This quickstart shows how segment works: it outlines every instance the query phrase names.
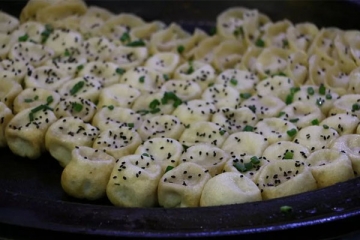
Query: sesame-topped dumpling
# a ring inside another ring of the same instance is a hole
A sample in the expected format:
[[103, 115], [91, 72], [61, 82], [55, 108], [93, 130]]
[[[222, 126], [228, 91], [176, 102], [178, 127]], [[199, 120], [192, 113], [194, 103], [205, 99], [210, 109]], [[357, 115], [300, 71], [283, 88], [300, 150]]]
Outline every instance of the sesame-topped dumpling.
[[199, 61], [190, 61], [184, 63], [176, 68], [176, 69], [173, 76], [174, 79], [184, 80], [188, 80], [193, 81], [199, 84], [202, 90], [206, 88], [211, 84], [215, 82], [216, 74], [214, 68], [209, 64]]
[[192, 162], [197, 164], [208, 170], [208, 171], [212, 177], [216, 175], [221, 173], [226, 162], [230, 157], [228, 153], [217, 147], [207, 144], [203, 143], [199, 143], [192, 146], [186, 149], [186, 151], [182, 154], [180, 158], [180, 162]]
[[257, 117], [249, 108], [245, 107], [236, 108], [238, 109], [233, 108], [224, 107], [219, 109], [212, 115], [211, 121], [227, 130], [229, 133], [233, 133], [243, 131], [252, 131], [254, 126], [255, 126], [258, 121]]
[[104, 37], [93, 37], [91, 38], [86, 40], [82, 42], [82, 46], [85, 56], [86, 54], [87, 59], [89, 62], [94, 61], [105, 61], [109, 60], [110, 56], [113, 51], [115, 47], [114, 44]]
[[26, 89], [19, 93], [14, 100], [13, 105], [13, 111], [15, 114], [25, 109], [35, 107], [42, 104], [47, 105], [51, 108], [53, 108], [59, 103], [60, 99], [60, 95], [53, 91], [41, 88], [26, 88]]
[[1, 85], [0, 92], [0, 102], [2, 102], [7, 105], [10, 109], [12, 109], [13, 103], [14, 100], [19, 93], [23, 90], [20, 84], [13, 80], [2, 78], [0, 78], [0, 87]]
[[93, 61], [95, 62], [90, 62], [86, 63], [82, 69], [78, 72], [78, 76], [86, 78], [91, 77], [96, 79], [100, 82], [102, 86], [107, 87], [119, 82], [121, 76], [117, 73], [118, 65], [115, 64], [111, 62], [107, 62]]
[[44, 65], [51, 66], [52, 66], [59, 70], [72, 76], [75, 76], [84, 66], [84, 65], [87, 61], [86, 55], [85, 54], [81, 48], [68, 48], [64, 50], [64, 54], [60, 55], [46, 61]]
[[262, 135], [266, 138], [268, 143], [271, 144], [273, 143], [281, 140], [288, 141], [292, 140], [292, 136], [288, 134], [288, 131], [290, 131], [293, 129], [297, 129], [295, 125], [292, 122], [280, 119], [281, 118], [267, 118], [260, 121], [255, 125], [254, 129], [255, 133], [261, 134]]
[[[179, 107], [179, 105], [181, 106], [182, 101], [172, 92], [160, 92], [162, 91], [154, 93], [145, 93], [141, 95], [135, 100], [133, 106], [132, 104], [132, 109], [143, 116], [144, 119], [149, 119], [155, 116], [164, 115], [168, 115], [172, 113], [174, 109]], [[172, 114], [173, 115], [177, 117], [176, 115]]]
[[256, 84], [255, 91], [256, 89], [257, 93], [263, 96], [270, 95], [280, 98], [281, 100], [285, 102], [288, 95], [291, 90], [295, 85], [293, 81], [289, 78], [284, 76], [273, 76], [265, 79]]
[[175, 168], [165, 173], [161, 178], [159, 182], [158, 189], [158, 195], [159, 205], [166, 208], [185, 207], [198, 207], [200, 203], [201, 194], [204, 187], [206, 183], [211, 177], [207, 170], [195, 163], [187, 162], [182, 163]]
[[310, 191], [317, 189], [316, 181], [312, 175], [310, 168], [301, 161], [291, 160], [285, 161], [275, 161], [268, 164], [264, 166], [260, 172], [257, 178], [257, 184], [260, 189], [264, 200], [282, 197]]
[[135, 129], [135, 130], [139, 128], [142, 124], [143, 120], [140, 114], [138, 114], [132, 110], [127, 108], [119, 107], [115, 107], [111, 105], [105, 106], [100, 108], [95, 114], [92, 119], [92, 125], [97, 126], [102, 132], [108, 129], [117, 128], [124, 126], [130, 127]]
[[247, 107], [253, 111], [257, 116], [259, 120], [269, 117], [274, 117], [278, 116], [281, 110], [282, 109], [286, 106], [284, 102], [279, 98], [274, 96], [269, 95], [263, 96], [259, 95], [255, 95], [242, 102], [239, 107]]
[[269, 144], [266, 138], [260, 134], [252, 132], [245, 132], [241, 131], [243, 132], [237, 132], [230, 135], [223, 144], [221, 148], [232, 156], [236, 157], [240, 155], [241, 156], [245, 156], [247, 155], [251, 157], [254, 156], [260, 157], [262, 154], [264, 150]]
[[10, 34], [13, 31], [19, 26], [19, 20], [16, 18], [2, 11], [0, 11], [0, 33]]
[[349, 77], [348, 90], [347, 88], [348, 93], [359, 94], [360, 94], [360, 67], [356, 67], [358, 68], [353, 69], [349, 75]]
[[127, 207], [156, 207], [158, 202], [157, 193], [158, 183], [162, 174], [160, 165], [157, 164], [152, 157], [141, 155], [128, 155], [117, 160], [111, 174], [110, 179], [107, 185], [106, 191], [108, 199], [116, 206]]
[[45, 140], [45, 144], [46, 148], [54, 158], [58, 161], [61, 166], [64, 167], [70, 162], [71, 158], [71, 153], [75, 146], [84, 146], [91, 147], [94, 141], [99, 134], [99, 130], [95, 127], [90, 124], [85, 122], [79, 118], [75, 117], [65, 117], [60, 119], [59, 119], [50, 126], [46, 133]]
[[169, 80], [164, 83], [161, 88], [160, 91], [169, 92], [173, 92], [183, 101], [188, 101], [200, 98], [201, 96], [202, 90], [199, 84], [195, 82], [187, 80], [188, 81], [176, 80]]
[[126, 71], [122, 76], [119, 83], [127, 84], [132, 86], [143, 92], [154, 92], [158, 90], [164, 82], [164, 75], [159, 72], [155, 70], [148, 67], [135, 67]]
[[211, 122], [198, 121], [198, 122], [193, 123], [188, 126], [184, 131], [180, 137], [178, 142], [187, 146], [192, 146], [198, 143], [206, 143], [212, 145], [216, 147], [221, 147], [229, 135], [229, 133], [223, 128]]
[[342, 96], [338, 99], [334, 101], [332, 109], [329, 112], [329, 116], [334, 115], [340, 113], [348, 113], [355, 114], [359, 119], [360, 117], [360, 94], [348, 94]]
[[183, 147], [177, 140], [169, 138], [153, 138], [146, 141], [142, 144], [136, 149], [135, 154], [141, 154], [145, 156], [150, 156], [157, 164], [161, 166], [161, 170], [163, 175], [169, 168], [173, 168], [178, 165], [180, 161], [180, 157], [183, 151]]
[[141, 92], [137, 89], [127, 84], [114, 84], [114, 85], [107, 87], [101, 89], [99, 95], [99, 100], [98, 105], [99, 107], [106, 106], [122, 107], [127, 108], [131, 108], [136, 99], [141, 95]]
[[158, 116], [155, 116], [148, 119], [144, 121], [143, 122], [137, 130], [143, 141], [144, 141], [151, 138], [160, 137], [170, 138], [175, 139], [179, 139], [185, 128], [178, 118], [172, 115], [162, 115]]
[[292, 123], [297, 127], [299, 128], [303, 128], [308, 126], [313, 125], [312, 122], [317, 120], [317, 122], [322, 121], [325, 117], [324, 115], [319, 108], [314, 105], [311, 105], [307, 103], [305, 103], [301, 101], [295, 101], [281, 110], [280, 117], [282, 119], [286, 121], [288, 121]]
[[88, 76], [82, 76], [84, 77], [79, 77], [67, 81], [61, 85], [57, 92], [63, 97], [70, 97], [81, 98], [92, 101], [92, 102], [96, 102], [98, 99], [101, 88], [102, 90], [102, 85], [100, 80], [94, 77]]
[[222, 40], [222, 38], [221, 37], [217, 35], [213, 35], [213, 36], [205, 38], [195, 47], [189, 52], [185, 56], [190, 59], [192, 56], [195, 60], [202, 61], [209, 64], [213, 61], [214, 57], [214, 50]]
[[308, 106], [317, 106], [322, 111], [324, 115], [328, 115], [329, 110], [333, 107], [333, 104], [335, 100], [339, 97], [339, 95], [329, 89], [326, 89], [323, 84], [319, 86], [313, 85], [304, 85], [300, 87], [300, 90], [295, 92], [293, 96], [293, 102], [298, 101], [302, 102]]
[[120, 158], [127, 155], [134, 153], [137, 148], [141, 143], [141, 138], [137, 132], [131, 127], [122, 126], [115, 129], [109, 129], [102, 131], [95, 141], [94, 140], [93, 148], [103, 150], [101, 149], [105, 149], [107, 153], [116, 158]]
[[215, 105], [211, 102], [210, 102], [203, 100], [195, 99], [187, 102], [185, 102], [179, 106], [173, 111], [172, 115], [176, 116], [183, 124], [190, 125], [197, 122], [202, 121], [206, 121], [210, 120], [212, 115], [216, 110], [216, 109]]
[[170, 52], [165, 52], [167, 53], [157, 53], [146, 60], [145, 66], [152, 68], [164, 74], [168, 74], [171, 78], [171, 75], [174, 71], [180, 62], [180, 58], [178, 54]]
[[232, 204], [236, 204], [248, 202], [261, 201], [262, 199], [261, 195], [260, 190], [255, 183], [245, 176], [239, 173], [230, 172], [226, 172], [218, 175], [210, 179], [205, 185], [202, 192], [200, 200], [200, 207], [211, 206], [215, 206]]
[[312, 152], [317, 151], [315, 150], [330, 148], [330, 143], [339, 137], [339, 135], [336, 130], [326, 125], [322, 125], [324, 126], [309, 126], [301, 129], [296, 135], [294, 140], [293, 141], [302, 145], [306, 147]]
[[326, 125], [334, 129], [341, 135], [347, 134], [351, 134], [356, 132], [356, 128], [360, 122], [358, 117], [355, 115], [348, 113], [340, 113], [326, 118], [322, 121], [321, 121], [320, 125]]
[[27, 88], [40, 88], [52, 90], [54, 91], [62, 87], [67, 81], [71, 79], [71, 75], [67, 73], [60, 70], [53, 66], [40, 66], [42, 67], [35, 68], [31, 71], [29, 71], [24, 80], [25, 86]]
[[245, 153], [237, 156], [236, 155], [232, 155], [226, 162], [223, 169], [223, 172], [228, 172], [239, 173], [245, 176], [255, 182], [256, 179], [259, 174], [260, 171], [264, 166], [265, 165], [269, 163], [269, 161], [262, 157], [252, 156]]
[[106, 195], [106, 187], [115, 162], [114, 158], [103, 151], [84, 146], [76, 146], [71, 153], [71, 159], [64, 169], [61, 175], [61, 185], [64, 191], [71, 196], [75, 198], [93, 200], [100, 199]]
[[222, 71], [233, 68], [240, 62], [241, 62], [242, 56], [245, 52], [247, 47], [243, 42], [235, 40], [232, 40], [228, 39], [230, 40], [225, 40], [220, 43], [214, 50], [213, 55], [214, 53], [214, 57], [212, 63], [212, 64], [217, 70]]
[[39, 43], [43, 43], [42, 39], [43, 39], [42, 33], [43, 33], [46, 28], [45, 27], [43, 24], [35, 21], [29, 21], [20, 25], [19, 28], [12, 33], [12, 38], [17, 41], [18, 39], [27, 38], [32, 41]]
[[219, 84], [215, 84], [215, 85], [209, 87], [205, 89], [202, 95], [202, 99], [208, 102], [212, 102], [215, 106], [216, 108], [229, 107], [233, 108], [237, 106], [240, 102], [240, 97], [238, 91], [233, 88], [232, 87]]
[[124, 69], [130, 69], [143, 65], [144, 61], [148, 58], [149, 54], [148, 55], [148, 50], [145, 46], [141, 47], [121, 46], [116, 46], [113, 50], [109, 58], [109, 60], [119, 66], [119, 68]]
[[321, 188], [333, 185], [339, 182], [343, 182], [348, 180], [354, 178], [354, 174], [351, 161], [347, 155], [347, 154], [335, 149], [323, 149], [315, 151], [311, 154], [305, 162], [309, 166], [313, 176], [316, 180], [318, 188]]
[[81, 118], [82, 120], [89, 123], [96, 112], [97, 109], [95, 104], [92, 102], [88, 100], [78, 97], [70, 97], [62, 98], [61, 96], [59, 103], [55, 106], [54, 111], [55, 115], [59, 118], [68, 117], [72, 116]]
[[9, 52], [9, 58], [16, 61], [22, 61], [28, 63], [30, 63], [32, 66], [37, 67], [42, 65], [47, 61], [53, 57], [54, 53], [52, 49], [42, 45], [27, 41], [28, 42], [21, 42], [15, 43], [12, 47]]
[[9, 147], [12, 152], [17, 155], [22, 157], [26, 157], [31, 159], [35, 159], [40, 157], [45, 150], [45, 136], [46, 132], [53, 122], [55, 122], [57, 119], [51, 108], [46, 105], [40, 105], [34, 108], [25, 109], [14, 116], [8, 124], [5, 131], [5, 136]]
[[0, 102], [0, 148], [3, 147], [7, 146], [7, 141], [5, 137], [5, 130], [7, 126], [10, 121], [14, 116], [10, 108], [7, 107], [4, 103]]
[[0, 77], [3, 78], [7, 78], [13, 80], [14, 80], [20, 84], [22, 84], [25, 76], [31, 74], [34, 69], [30, 64], [20, 60], [3, 59], [0, 63], [0, 69], [2, 70], [0, 73]]
[[310, 153], [309, 149], [302, 145], [289, 141], [279, 141], [273, 143], [266, 148], [263, 152], [262, 157], [271, 162], [274, 161], [281, 160], [285, 160], [292, 159], [301, 161], [305, 162], [308, 157]]
[[341, 136], [332, 142], [330, 147], [331, 149], [335, 149], [342, 152], [345, 152], [350, 159], [351, 160], [353, 169], [356, 176], [360, 175], [360, 154], [359, 156], [360, 148], [360, 135], [358, 134], [347, 134]]

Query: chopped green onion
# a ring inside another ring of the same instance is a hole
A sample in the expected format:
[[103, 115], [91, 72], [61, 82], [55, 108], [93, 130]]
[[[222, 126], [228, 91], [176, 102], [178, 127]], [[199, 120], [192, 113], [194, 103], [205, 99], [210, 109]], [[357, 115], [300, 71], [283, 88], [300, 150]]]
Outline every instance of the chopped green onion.
[[299, 121], [299, 118], [296, 118], [288, 120], [293, 123], [295, 123]]
[[256, 156], [254, 156], [250, 158], [251, 163], [256, 165], [257, 164], [261, 163], [260, 162], [259, 158]]
[[300, 87], [292, 87], [290, 90], [290, 92], [293, 96], [296, 92], [300, 91]]
[[287, 105], [291, 104], [293, 102], [293, 98], [294, 98], [293, 94], [288, 94], [286, 97], [285, 102]]
[[85, 83], [84, 81], [80, 81], [74, 85], [70, 91], [70, 94], [73, 95], [74, 95], [84, 87]]
[[314, 125], [319, 125], [319, 120], [317, 119], [315, 119], [311, 121], [311, 124]]
[[286, 114], [284, 113], [286, 112], [281, 111], [278, 115], [278, 117], [280, 117]]
[[184, 151], [188, 151], [186, 150], [190, 147], [189, 146], [182, 144]]
[[110, 105], [106, 107], [110, 110], [113, 110], [114, 108], [114, 106], [112, 105]]
[[194, 72], [194, 68], [193, 67], [192, 62], [189, 62], [189, 68], [186, 72], [186, 74], [192, 74]]
[[33, 121], [34, 119], [34, 114], [39, 111], [44, 110], [50, 110], [52, 111], [53, 109], [46, 105], [40, 105], [36, 107], [31, 110], [29, 116], [30, 121]]
[[54, 99], [53, 100], [53, 96], [49, 95], [51, 96], [48, 96], [46, 101], [47, 103], [46, 104], [48, 105], [52, 103]]
[[296, 135], [297, 131], [294, 127], [293, 129], [287, 131], [288, 136], [292, 137]]
[[252, 162], [247, 162], [249, 163], [245, 163], [244, 165], [247, 171], [250, 171], [253, 167], [253, 166]]
[[38, 100], [39, 98], [39, 96], [37, 94], [34, 98], [34, 100]]
[[325, 124], [323, 126], [324, 129], [329, 129], [329, 126]]
[[149, 107], [150, 109], [154, 109], [161, 104], [159, 100], [158, 99], [154, 99], [154, 100], [150, 102]]
[[134, 126], [134, 123], [127, 123], [127, 126], [131, 128], [135, 127]]
[[29, 37], [28, 34], [26, 34], [24, 35], [19, 37], [18, 40], [19, 42], [23, 42], [27, 41]]
[[287, 75], [283, 72], [279, 72], [272, 75], [273, 76], [282, 76], [286, 77]]
[[143, 153], [142, 156], [150, 157], [149, 156], [149, 154], [147, 153]]
[[227, 132], [224, 130], [220, 130], [219, 133], [221, 135], [223, 135]]
[[71, 54], [69, 50], [67, 49], [65, 49], [64, 56], [70, 56]]
[[247, 99], [251, 97], [252, 96], [251, 93], [240, 93], [240, 97], [243, 99]]
[[182, 101], [179, 97], [178, 98], [174, 92], [165, 92], [162, 99], [161, 98], [161, 103], [163, 104], [167, 104], [169, 100], [173, 100], [174, 101], [173, 103], [173, 107], [175, 107], [175, 108], [182, 104]]
[[289, 45], [289, 43], [287, 39], [283, 39], [282, 41], [283, 45], [283, 48], [287, 48]]
[[327, 100], [331, 100], [332, 99], [332, 95], [329, 93], [325, 95], [327, 96], [325, 97]]
[[231, 84], [235, 86], [239, 83], [238, 82], [236, 79], [232, 78], [230, 81]]
[[126, 72], [126, 70], [121, 68], [117, 68], [116, 71], [117, 74], [122, 75]]
[[256, 106], [255, 105], [251, 105], [247, 107], [254, 113], [256, 113]]
[[290, 151], [287, 151], [284, 156], [284, 159], [293, 159], [294, 153]]
[[283, 213], [291, 213], [292, 211], [292, 207], [290, 206], [281, 206], [280, 208], [280, 212]]
[[314, 95], [315, 91], [314, 91], [313, 87], [308, 87], [307, 89], [307, 93], [310, 95]]
[[352, 106], [352, 112], [354, 112], [360, 110], [360, 105], [356, 103], [355, 102]]
[[265, 47], [265, 42], [261, 39], [260, 38], [256, 40], [255, 45], [258, 47]]
[[324, 104], [325, 100], [321, 98], [317, 98], [319, 99], [316, 99], [316, 103], [318, 106], [322, 106]]
[[149, 111], [147, 110], [139, 110], [136, 112], [143, 116], [149, 113]]
[[84, 67], [83, 65], [79, 65], [78, 67], [77, 65], [77, 72], [81, 71]]
[[210, 83], [209, 82], [208, 87], [210, 87], [214, 86], [214, 83]]
[[326, 91], [326, 89], [324, 85], [325, 84], [321, 84], [319, 87], [319, 92], [321, 95], [325, 95]]
[[24, 102], [29, 103], [33, 102], [35, 100], [31, 99], [24, 99]]
[[139, 79], [139, 81], [140, 83], [144, 83], [145, 81], [145, 76], [141, 76]]
[[72, 109], [77, 112], [81, 112], [83, 108], [83, 105], [76, 102], [72, 102], [71, 105], [72, 105]]
[[41, 36], [42, 38], [41, 43], [45, 43], [49, 37], [50, 35], [53, 31], [53, 27], [51, 25], [47, 24], [45, 25], [45, 29], [42, 33], [41, 31]]
[[167, 166], [165, 172], [165, 173], [173, 169], [175, 167], [171, 166]]
[[254, 129], [255, 128], [249, 125], [246, 125], [243, 129], [244, 132], [253, 132]]
[[141, 47], [146, 46], [145, 42], [141, 40], [138, 40], [131, 42], [127, 44], [126, 45], [126, 46], [133, 47]]
[[128, 32], [124, 32], [120, 38], [120, 41], [123, 43], [132, 41], [131, 40], [131, 38]]
[[168, 81], [170, 79], [168, 75], [167, 74], [163, 74], [163, 77], [165, 81]]
[[246, 167], [244, 166], [245, 165], [238, 162], [236, 162], [232, 165], [240, 172], [242, 172], [242, 173], [247, 171]]
[[244, 30], [242, 26], [241, 26], [236, 29], [235, 30], [233, 33], [236, 37], [240, 35], [243, 36], [244, 36]]
[[185, 50], [184, 46], [181, 45], [177, 47], [177, 50], [179, 54], [182, 54], [184, 51]]

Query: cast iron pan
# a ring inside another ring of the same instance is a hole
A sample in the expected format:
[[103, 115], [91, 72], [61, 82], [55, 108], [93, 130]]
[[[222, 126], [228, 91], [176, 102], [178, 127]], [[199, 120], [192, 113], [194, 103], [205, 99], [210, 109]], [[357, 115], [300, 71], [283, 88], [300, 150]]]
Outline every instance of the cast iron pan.
[[[174, 237], [178, 238], [193, 237], [227, 237], [240, 236], [244, 239], [274, 238], [281, 239], [331, 239], [360, 230], [360, 178], [337, 184], [327, 188], [283, 198], [266, 201], [218, 207], [213, 207], [178, 209], [148, 208], [122, 208], [114, 207], [105, 199], [95, 202], [80, 201], [67, 196], [62, 190], [60, 184], [61, 166], [47, 154], [34, 161], [14, 156], [8, 148], [0, 149], [0, 237], [23, 239], [42, 238], [42, 236], [50, 236], [54, 239], [63, 239], [70, 236], [86, 235], [89, 240], [101, 236], [105, 238], [128, 237]], [[209, 30], [218, 14], [229, 7], [239, 5], [260, 10], [275, 20], [288, 19], [295, 23], [309, 21], [320, 27], [336, 26], [343, 29], [358, 29], [360, 6], [355, 2], [261, 1], [118, 1], [88, 1], [89, 4], [105, 7], [115, 12], [132, 12], [148, 20], [160, 19], [168, 23], [172, 21], [180, 22], [186, 29], [191, 30], [198, 26]], [[25, 1], [1, 1], [1, 9], [18, 17]], [[293, 212], [288, 214], [280, 213], [280, 207], [284, 205], [292, 206]]]

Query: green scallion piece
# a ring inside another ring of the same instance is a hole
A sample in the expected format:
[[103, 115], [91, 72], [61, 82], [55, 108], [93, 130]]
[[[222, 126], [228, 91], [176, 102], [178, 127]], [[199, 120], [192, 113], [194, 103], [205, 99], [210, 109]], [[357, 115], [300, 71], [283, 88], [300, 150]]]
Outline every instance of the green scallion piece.
[[67, 49], [65, 49], [64, 56], [71, 56], [71, 54], [69, 50]]
[[235, 86], [239, 83], [238, 82], [236, 79], [232, 78], [230, 81], [231, 84]]
[[131, 41], [131, 38], [128, 32], [124, 32], [120, 38], [120, 40], [122, 43], [126, 43]]
[[45, 43], [49, 37], [50, 35], [53, 31], [53, 27], [51, 25], [47, 24], [45, 25], [45, 29], [42, 33], [41, 31], [41, 38], [42, 36], [41, 43]]
[[296, 118], [288, 120], [293, 123], [295, 123], [299, 121], [299, 118]]
[[112, 105], [110, 105], [106, 107], [110, 110], [113, 110], [114, 108], [114, 106]]
[[321, 98], [317, 98], [319, 99], [316, 99], [316, 103], [318, 106], [322, 106], [324, 104], [325, 100]]
[[294, 153], [290, 151], [287, 151], [284, 156], [284, 159], [293, 159]]
[[255, 128], [249, 125], [246, 125], [243, 129], [244, 132], [253, 132], [254, 129]]
[[127, 123], [127, 126], [131, 128], [135, 127], [134, 126], [134, 123]]
[[254, 113], [256, 113], [256, 106], [255, 105], [251, 105], [247, 107]]
[[323, 126], [324, 129], [329, 129], [329, 126], [325, 124]]
[[325, 84], [321, 84], [319, 87], [319, 94], [324, 95], [325, 95], [326, 91], [326, 89], [324, 85]]
[[126, 46], [133, 47], [142, 47], [146, 46], [145, 42], [142, 40], [138, 40], [131, 42], [127, 44], [126, 45]]
[[260, 38], [256, 40], [255, 45], [258, 47], [263, 47], [261, 48], [265, 47], [265, 42], [261, 39]]
[[185, 152], [186, 152], [189, 147], [189, 146], [182, 144], [182, 146]]
[[244, 164], [237, 162], [236, 161], [233, 165], [239, 172], [243, 172], [242, 173], [247, 171], [246, 166], [245, 168]]
[[331, 100], [332, 99], [332, 95], [329, 93], [328, 94], [327, 93], [325, 97], [327, 100]]
[[24, 102], [29, 103], [33, 102], [35, 100], [31, 99], [24, 99]]
[[240, 35], [240, 36], [244, 36], [244, 30], [242, 26], [241, 26], [237, 28], [236, 28], [234, 32], [233, 33], [236, 37]]
[[54, 99], [53, 100], [53, 96], [49, 95], [51, 96], [48, 96], [46, 100], [46, 104], [48, 105], [52, 103]]
[[149, 154], [147, 153], [143, 153], [142, 156], [150, 157], [149, 156]]
[[285, 48], [289, 47], [289, 43], [287, 39], [284, 39], [282, 40], [283, 48]]
[[227, 132], [224, 130], [220, 130], [219, 133], [221, 135], [223, 135]]
[[26, 34], [24, 35], [19, 37], [18, 40], [20, 42], [26, 42], [27, 41], [29, 37], [28, 34]]
[[247, 171], [250, 171], [253, 167], [253, 166], [252, 162], [248, 162], [244, 164], [245, 167]]
[[352, 112], [354, 112], [360, 110], [360, 105], [358, 103], [354, 103], [352, 106]]
[[136, 112], [143, 116], [149, 113], [149, 110], [139, 110]]
[[173, 169], [175, 167], [171, 166], [167, 166], [165, 170], [165, 173]]
[[78, 67], [77, 65], [77, 72], [81, 71], [84, 67], [83, 65], [79, 65]]
[[117, 68], [116, 71], [117, 74], [122, 75], [126, 72], [126, 70], [121, 68]]
[[145, 81], [145, 76], [141, 76], [139, 79], [139, 81], [140, 83], [144, 83]]
[[193, 73], [194, 72], [194, 68], [191, 61], [190, 63], [189, 61], [189, 67], [187, 71], [186, 70], [186, 74], [188, 74], [188, 75]]
[[281, 116], [285, 115], [285, 112], [281, 111], [278, 115], [277, 117], [281, 117]]
[[317, 119], [315, 119], [311, 121], [311, 124], [314, 125], [319, 125], [319, 120]]
[[73, 95], [74, 95], [78, 92], [84, 87], [85, 83], [84, 81], [80, 81], [74, 85], [70, 91], [70, 94]]
[[240, 97], [243, 99], [248, 99], [252, 96], [251, 93], [240, 93]]
[[76, 112], [81, 112], [83, 108], [83, 105], [79, 103], [75, 102], [72, 102], [71, 105], [72, 105], [72, 109]]
[[307, 93], [310, 95], [314, 95], [315, 91], [314, 91], [313, 87], [308, 87], [307, 89]]
[[294, 127], [293, 129], [287, 131], [288, 136], [292, 137], [296, 135], [297, 131]]
[[185, 49], [184, 46], [181, 45], [177, 47], [177, 51], [180, 55], [181, 54], [183, 53]]
[[260, 159], [256, 156], [254, 156], [250, 158], [251, 163], [256, 165], [257, 164], [261, 163], [260, 162]]
[[163, 77], [165, 81], [168, 81], [170, 79], [168, 75], [167, 74], [163, 74]]
[[150, 102], [149, 107], [150, 109], [154, 109], [161, 104], [159, 100], [158, 99], [154, 99], [154, 100]]

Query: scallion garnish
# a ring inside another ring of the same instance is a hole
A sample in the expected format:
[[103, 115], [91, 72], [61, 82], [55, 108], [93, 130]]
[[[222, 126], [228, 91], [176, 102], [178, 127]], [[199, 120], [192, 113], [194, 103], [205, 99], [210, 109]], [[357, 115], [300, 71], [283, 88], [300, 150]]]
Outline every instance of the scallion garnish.
[[278, 117], [280, 117], [286, 114], [284, 113], [286, 112], [281, 111], [278, 115]]
[[256, 113], [256, 106], [255, 105], [251, 105], [247, 107], [254, 113]]
[[76, 112], [81, 112], [83, 108], [83, 105], [79, 103], [75, 102], [72, 102], [71, 105], [72, 105], [72, 109]]
[[296, 135], [297, 131], [294, 127], [293, 129], [287, 131], [288, 136], [292, 137]]
[[254, 129], [255, 128], [249, 125], [246, 125], [243, 129], [244, 132], [253, 132]]
[[126, 70], [121, 68], [117, 68], [116, 71], [117, 74], [122, 75], [126, 72]]
[[50, 111], [54, 110], [47, 105], [40, 105], [36, 107], [31, 110], [29, 116], [30, 121], [33, 121], [34, 119], [34, 114], [39, 111], [44, 110], [52, 110]]
[[234, 32], [233, 33], [236, 37], [240, 35], [240, 36], [244, 36], [244, 30], [242, 26], [241, 26], [237, 28], [236, 28]]
[[120, 40], [122, 43], [126, 43], [131, 41], [131, 38], [128, 32], [124, 32], [120, 38]]
[[293, 159], [294, 153], [290, 151], [287, 151], [284, 156], [284, 159]]
[[78, 92], [84, 87], [85, 83], [84, 81], [80, 81], [74, 85], [70, 91], [70, 94], [73, 95], [74, 95]]
[[28, 34], [26, 34], [24, 35], [19, 37], [18, 40], [19, 42], [23, 42], [27, 41], [29, 37]]
[[240, 93], [240, 97], [243, 99], [247, 99], [251, 97], [252, 96], [251, 93]]
[[223, 135], [227, 132], [224, 130], [220, 130], [219, 133], [221, 135]]
[[33, 102], [35, 100], [31, 99], [24, 99], [24, 102], [29, 103]]
[[134, 123], [127, 123], [127, 126], [131, 128], [135, 127], [134, 126]]
[[311, 121], [311, 124], [314, 125], [319, 125], [319, 120], [317, 119], [315, 119]]
[[288, 120], [293, 123], [295, 123], [299, 121], [299, 118], [296, 118]]
[[239, 172], [243, 172], [242, 173], [247, 171], [246, 166], [245, 168], [244, 164], [237, 162], [236, 161], [233, 165]]
[[189, 67], [187, 71], [186, 70], [186, 74], [188, 74], [188, 75], [193, 73], [194, 72], [194, 68], [191, 60], [189, 63]]
[[254, 156], [250, 158], [251, 163], [256, 165], [257, 164], [261, 163], [260, 162], [259, 158], [256, 156]]
[[149, 113], [149, 110], [139, 110], [136, 112], [143, 116]]
[[150, 157], [149, 156], [149, 154], [147, 153], [143, 153], [142, 156]]
[[51, 96], [48, 96], [46, 100], [46, 104], [48, 105], [52, 103], [54, 99], [53, 100], [53, 96], [49, 95]]
[[314, 95], [315, 91], [314, 91], [313, 87], [308, 87], [307, 89], [307, 93], [310, 95]]
[[53, 31], [53, 27], [51, 25], [47, 24], [45, 25], [45, 29], [42, 33], [41, 31], [41, 38], [42, 36], [41, 43], [45, 43], [49, 37], [50, 35]]
[[265, 42], [261, 39], [260, 38], [256, 40], [255, 45], [258, 47], [265, 47]]
[[138, 40], [131, 42], [127, 44], [126, 45], [126, 46], [133, 47], [141, 47], [146, 46], [145, 42], [142, 40]]
[[239, 83], [238, 82], [236, 79], [232, 78], [230, 81], [231, 84], [235, 86]]
[[65, 49], [64, 56], [71, 56], [71, 54], [69, 50], [67, 49]]
[[168, 75], [167, 74], [163, 74], [163, 77], [165, 81], [168, 81], [170, 79]]
[[139, 81], [140, 83], [144, 83], [145, 81], [145, 76], [141, 76], [139, 79]]
[[158, 99], [154, 99], [154, 100], [150, 102], [149, 107], [150, 109], [154, 109], [158, 106], [160, 105], [160, 101]]
[[181, 45], [177, 47], [177, 51], [180, 55], [181, 54], [183, 53], [185, 49], [184, 46]]
[[324, 95], [325, 95], [326, 91], [326, 89], [324, 85], [325, 84], [321, 84], [319, 87], [319, 94]]
[[173, 169], [175, 167], [171, 166], [167, 166], [165, 170], [165, 173]]
[[332, 95], [329, 93], [328, 94], [327, 93], [325, 97], [327, 100], [331, 100], [332, 99]]
[[321, 98], [317, 98], [319, 99], [316, 99], [316, 103], [318, 106], [322, 106], [324, 104], [325, 100]]
[[106, 107], [110, 110], [113, 110], [114, 108], [114, 106], [113, 105], [109, 105]]
[[354, 103], [352, 106], [352, 112], [354, 112], [360, 110], [360, 105], [358, 103]]
[[323, 126], [324, 129], [329, 129], [329, 126], [325, 124]]

